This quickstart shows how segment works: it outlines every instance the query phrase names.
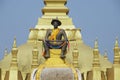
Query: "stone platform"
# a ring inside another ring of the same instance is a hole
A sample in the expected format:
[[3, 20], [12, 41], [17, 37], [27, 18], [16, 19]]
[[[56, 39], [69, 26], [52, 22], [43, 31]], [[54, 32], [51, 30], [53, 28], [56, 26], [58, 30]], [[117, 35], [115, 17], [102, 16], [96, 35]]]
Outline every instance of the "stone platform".
[[45, 63], [41, 64], [37, 69], [35, 72], [35, 80], [79, 80], [78, 77], [77, 71], [76, 70], [72, 64], [70, 64], [66, 63], [63, 59], [60, 58], [61, 50], [62, 49], [50, 49], [50, 58], [45, 61]]
[[42, 71], [41, 75], [41, 79], [39, 80], [74, 80], [74, 75], [71, 68], [46, 68]]

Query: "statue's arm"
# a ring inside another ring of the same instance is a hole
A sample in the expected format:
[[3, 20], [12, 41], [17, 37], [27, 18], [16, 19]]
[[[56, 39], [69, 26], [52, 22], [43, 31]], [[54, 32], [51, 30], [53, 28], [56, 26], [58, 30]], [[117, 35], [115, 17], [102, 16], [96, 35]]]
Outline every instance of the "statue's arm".
[[65, 30], [62, 30], [63, 35], [64, 39], [64, 40], [68, 40]]
[[50, 35], [50, 30], [47, 30], [45, 38], [45, 40], [50, 40], [48, 39]]

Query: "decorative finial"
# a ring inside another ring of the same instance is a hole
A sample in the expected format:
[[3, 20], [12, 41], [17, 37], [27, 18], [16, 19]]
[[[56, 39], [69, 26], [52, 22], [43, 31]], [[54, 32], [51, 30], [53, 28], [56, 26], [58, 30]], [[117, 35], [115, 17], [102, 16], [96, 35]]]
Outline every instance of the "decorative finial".
[[104, 55], [104, 59], [108, 60], [108, 55], [107, 50], [105, 50]]
[[93, 57], [93, 67], [100, 67], [99, 56], [98, 44], [98, 40], [97, 37], [94, 44]]
[[118, 38], [118, 36], [117, 38], [116, 36], [115, 47], [119, 47]]
[[16, 48], [17, 47], [16, 42], [16, 36], [14, 37], [13, 48]]
[[97, 49], [98, 49], [98, 41], [97, 37], [94, 44], [94, 48]]

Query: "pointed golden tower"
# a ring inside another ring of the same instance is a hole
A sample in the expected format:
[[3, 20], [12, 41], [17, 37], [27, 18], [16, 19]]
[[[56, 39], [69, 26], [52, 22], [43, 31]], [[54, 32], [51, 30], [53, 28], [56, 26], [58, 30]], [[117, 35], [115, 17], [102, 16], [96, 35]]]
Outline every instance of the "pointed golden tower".
[[38, 67], [39, 66], [38, 61], [38, 56], [39, 52], [37, 48], [37, 40], [36, 42], [35, 40], [33, 49], [32, 54], [32, 63], [31, 68], [32, 70]]
[[15, 36], [12, 49], [11, 54], [12, 52], [12, 58], [10, 67], [10, 71], [9, 74], [10, 72], [9, 76], [9, 80], [17, 80], [18, 78], [18, 74], [17, 76], [18, 72], [18, 69], [17, 56], [18, 51], [16, 43], [16, 38]]
[[18, 65], [17, 58], [18, 49], [16, 43], [16, 38], [15, 36], [12, 49], [11, 54], [12, 54], [12, 58], [10, 66], [10, 70], [5, 72], [7, 73], [6, 74], [4, 80], [23, 80], [22, 77], [21, 73], [18, 69]]
[[92, 63], [93, 68], [92, 71], [89, 72], [87, 76], [87, 80], [106, 80], [105, 77], [105, 76], [100, 67], [100, 63], [99, 58], [100, 60], [99, 54], [100, 56], [98, 46], [98, 40], [96, 39], [95, 41], [93, 53], [93, 65]]
[[118, 38], [116, 38], [115, 45], [114, 46], [114, 50], [113, 48], [114, 52], [114, 58], [113, 67], [112, 68], [108, 70], [108, 75], [111, 75], [109, 76], [108, 76], [108, 80], [120, 80], [120, 62], [119, 51], [119, 47]]
[[12, 49], [11, 54], [12, 52], [12, 59], [10, 68], [12, 69], [16, 69], [17, 71], [18, 67], [17, 58], [18, 49], [16, 43], [16, 38], [15, 36]]
[[119, 46], [118, 39], [117, 37], [115, 42], [114, 49], [114, 64], [120, 64], [120, 58], [119, 54], [120, 50], [119, 52]]
[[93, 65], [92, 63], [93, 67], [94, 68], [100, 68], [99, 55], [98, 44], [98, 40], [96, 39], [95, 41], [93, 53]]

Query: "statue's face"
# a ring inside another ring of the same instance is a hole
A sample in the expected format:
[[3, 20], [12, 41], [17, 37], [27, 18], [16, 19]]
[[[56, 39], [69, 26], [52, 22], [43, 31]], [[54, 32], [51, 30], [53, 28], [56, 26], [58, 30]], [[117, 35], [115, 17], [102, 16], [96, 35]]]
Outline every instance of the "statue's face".
[[53, 23], [54, 28], [57, 28], [58, 27], [58, 23], [56, 22]]

